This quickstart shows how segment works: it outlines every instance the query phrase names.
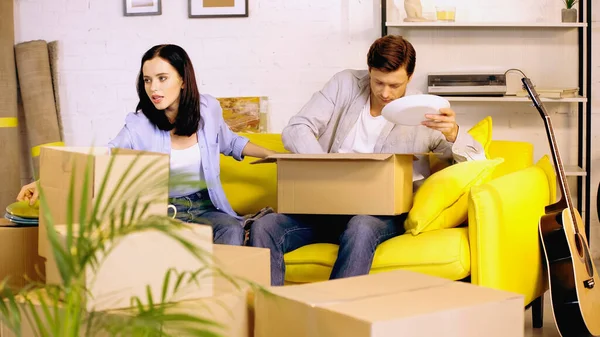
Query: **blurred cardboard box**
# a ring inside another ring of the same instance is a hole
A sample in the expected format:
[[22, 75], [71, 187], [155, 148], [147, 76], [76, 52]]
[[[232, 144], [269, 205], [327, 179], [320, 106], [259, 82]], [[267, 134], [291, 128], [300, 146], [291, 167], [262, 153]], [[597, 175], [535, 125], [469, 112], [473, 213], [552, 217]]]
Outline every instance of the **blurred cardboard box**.
[[[122, 205], [115, 205], [115, 200], [126, 200], [137, 201], [139, 206], [152, 200], [156, 201], [148, 205], [147, 214], [167, 215], [169, 171], [169, 155], [165, 154], [122, 149], [110, 149], [106, 147], [42, 147], [40, 158], [40, 176], [39, 183], [44, 194], [48, 209], [55, 224], [67, 224], [68, 199], [71, 181], [74, 183], [73, 217], [74, 221], [79, 221], [79, 210], [84, 201], [89, 214], [94, 205], [98, 202], [101, 209], [117, 207]], [[43, 215], [46, 209], [44, 205], [40, 202], [39, 241], [39, 254], [43, 257], [47, 257], [49, 246], [46, 229], [46, 219]], [[104, 195], [98, 200], [101, 189], [104, 183]], [[88, 167], [89, 180], [84, 179]], [[105, 179], [110, 166], [110, 173], [106, 181]], [[87, 193], [82, 195], [85, 189]], [[136, 199], [137, 195], [142, 198]]]
[[[205, 270], [197, 275], [197, 284], [189, 284], [184, 288], [173, 298], [174, 302], [212, 296], [212, 273], [205, 268], [213, 264], [212, 246], [212, 227], [203, 225], [190, 224], [188, 229], [177, 230], [177, 234], [186, 239], [195, 246], [201, 249], [204, 261], [200, 260], [178, 242], [161, 232], [154, 230], [129, 234], [121, 239], [112, 247], [106, 247], [111, 250], [107, 256], [98, 255], [99, 266], [95, 271], [91, 268], [86, 269], [86, 287], [89, 292], [85, 305], [88, 311], [103, 311], [113, 309], [127, 308], [131, 306], [131, 297], [138, 296], [143, 304], [148, 304], [147, 297], [147, 287], [149, 286], [154, 299], [161, 298], [165, 276], [168, 270], [173, 269], [180, 273], [185, 271], [190, 272]], [[46, 268], [46, 284], [62, 284], [62, 278], [54, 256], [50, 254], [47, 259]], [[61, 241], [66, 245], [66, 226], [56, 226]], [[174, 274], [171, 279], [172, 285], [176, 276]]]
[[[183, 333], [182, 329], [192, 327], [212, 332], [211, 336], [252, 337], [251, 312], [247, 304], [250, 286], [244, 285], [234, 288], [228, 285], [226, 280], [219, 278], [211, 291], [212, 295], [200, 299], [177, 302], [167, 308], [165, 313], [190, 315], [206, 320], [208, 324], [197, 324], [191, 325], [178, 321], [167, 321], [163, 326], [164, 332], [173, 336], [190, 337], [199, 335], [194, 333]], [[107, 331], [109, 326], [114, 332], [115, 326], [126, 329], [134, 326], [132, 319], [133, 313], [130, 309], [118, 309], [120, 310], [98, 311], [94, 313], [95, 319], [92, 324], [86, 324], [82, 326], [80, 335], [84, 337], [89, 326], [93, 336], [100, 337], [113, 336]], [[21, 326], [21, 337], [35, 337], [40, 333], [34, 320], [27, 320], [27, 316], [33, 318], [32, 309], [27, 306], [23, 306], [19, 309], [22, 317]], [[32, 308], [39, 317], [41, 322], [53, 321], [57, 315], [63, 315], [63, 310], [61, 305], [56, 313], [53, 309], [45, 313], [39, 301], [34, 299]], [[0, 329], [0, 337], [17, 337], [5, 324]], [[119, 336], [133, 336], [133, 332], [126, 330], [118, 330], [123, 332]], [[50, 315], [49, 321], [45, 315]], [[119, 322], [118, 326], [112, 322]], [[51, 301], [46, 297], [46, 302]]]
[[44, 261], [38, 254], [38, 227], [25, 227], [17, 226], [5, 219], [0, 219], [0, 282], [8, 278], [7, 286], [13, 289], [17, 290], [22, 288], [31, 281], [43, 282], [45, 273]]
[[[270, 257], [269, 250], [261, 248], [218, 245], [214, 245], [213, 254], [215, 266], [219, 267], [229, 276], [233, 276], [233, 282], [223, 277], [214, 277], [210, 296], [191, 300], [183, 300], [176, 303], [171, 312], [176, 313], [191, 314], [218, 323], [220, 327], [205, 327], [209, 330], [222, 336], [239, 337], [252, 337], [254, 333], [254, 309], [253, 304], [254, 290], [244, 279], [265, 287], [270, 284]], [[23, 337], [31, 337], [35, 336], [34, 328], [25, 320], [21, 326]], [[109, 310], [101, 313], [127, 318], [130, 313], [129, 309], [121, 309], [117, 310]], [[165, 326], [165, 331], [177, 336], [195, 336], [181, 333], [176, 329], [181, 325]], [[5, 325], [3, 337], [14, 337], [13, 333], [9, 331]], [[42, 314], [41, 306], [37, 305], [33, 308], [40, 314]], [[110, 335], [101, 333], [96, 335], [101, 337]]]
[[217, 244], [213, 244], [213, 250], [215, 261], [215, 265], [220, 268], [226, 273], [245, 280], [267, 287], [271, 285], [270, 262], [270, 250], [266, 248], [251, 247], [245, 246], [236, 246]]
[[415, 337], [443, 336], [448, 337], [518, 337], [524, 335], [524, 299], [522, 295], [482, 287], [406, 271], [400, 270], [389, 272], [309, 284], [278, 287], [272, 287], [268, 289], [272, 294], [257, 293], [255, 308], [256, 319], [255, 337], [290, 337], [310, 336], [345, 337], [390, 337], [394, 336]]

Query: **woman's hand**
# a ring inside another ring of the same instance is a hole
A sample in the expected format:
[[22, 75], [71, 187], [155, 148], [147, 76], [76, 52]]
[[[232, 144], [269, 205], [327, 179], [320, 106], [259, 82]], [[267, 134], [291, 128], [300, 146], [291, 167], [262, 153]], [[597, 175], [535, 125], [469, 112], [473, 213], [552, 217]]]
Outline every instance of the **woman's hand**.
[[276, 154], [277, 154], [277, 152], [257, 145], [250, 142], [248, 142], [246, 146], [244, 148], [242, 152], [243, 155], [258, 158], [265, 158], [271, 155]]
[[36, 181], [22, 187], [17, 197], [18, 202], [19, 201], [23, 201], [28, 200], [30, 205], [32, 205], [37, 201], [38, 197], [37, 181]]

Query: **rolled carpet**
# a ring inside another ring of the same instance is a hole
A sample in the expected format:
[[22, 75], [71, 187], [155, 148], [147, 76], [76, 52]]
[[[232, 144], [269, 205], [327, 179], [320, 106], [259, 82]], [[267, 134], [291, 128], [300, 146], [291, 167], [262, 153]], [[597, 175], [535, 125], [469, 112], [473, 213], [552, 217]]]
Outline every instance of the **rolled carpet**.
[[20, 88], [24, 109], [26, 126], [33, 162], [34, 176], [39, 177], [39, 160], [40, 148], [45, 145], [59, 146], [63, 145], [58, 123], [50, 65], [48, 46], [45, 40], [37, 40], [17, 44], [15, 50], [17, 70]]
[[18, 111], [17, 100], [17, 82], [14, 53], [14, 34], [13, 1], [0, 1], [0, 212], [3, 212], [7, 205], [14, 202], [20, 188], [21, 183], [20, 178], [20, 166], [19, 139], [17, 115]]
[[60, 104], [59, 89], [59, 84], [58, 61], [59, 63], [58, 54], [59, 48], [58, 41], [52, 41], [48, 43], [49, 57], [50, 62], [51, 76], [53, 85], [56, 110], [57, 117], [60, 135], [64, 137], [63, 127], [62, 123], [61, 114]]

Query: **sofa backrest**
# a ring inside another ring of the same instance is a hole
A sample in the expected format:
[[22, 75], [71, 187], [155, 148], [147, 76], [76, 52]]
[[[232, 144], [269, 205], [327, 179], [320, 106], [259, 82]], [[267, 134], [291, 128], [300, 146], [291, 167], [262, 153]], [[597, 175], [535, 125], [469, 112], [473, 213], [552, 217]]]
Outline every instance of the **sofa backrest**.
[[504, 162], [497, 167], [492, 175], [492, 179], [533, 166], [533, 144], [527, 142], [502, 140], [492, 140], [489, 147], [488, 152], [490, 159], [499, 158], [499, 157], [504, 158]]
[[[277, 205], [277, 167], [275, 163], [255, 164], [250, 164], [258, 159], [257, 158], [247, 157], [240, 163], [231, 157], [221, 155], [220, 174], [224, 191], [232, 207], [238, 214], [243, 215], [256, 213], [264, 207], [269, 206], [276, 209]], [[240, 135], [247, 137], [253, 143], [278, 152], [287, 152], [282, 143], [280, 134], [262, 134], [240, 133]]]
[[[231, 157], [221, 155], [221, 181], [226, 195], [234, 210], [241, 215], [252, 214], [257, 212], [264, 207], [269, 206], [277, 209], [277, 167], [275, 163], [261, 164], [251, 164], [256, 158], [247, 157], [239, 163]], [[505, 161], [497, 167], [492, 177], [494, 178], [529, 167], [533, 165], [533, 145], [527, 142], [507, 141], [494, 141], [490, 143], [489, 154], [491, 158], [503, 157]], [[246, 137], [256, 144], [280, 152], [287, 152], [283, 145], [280, 134], [263, 134], [241, 133], [239, 134]]]

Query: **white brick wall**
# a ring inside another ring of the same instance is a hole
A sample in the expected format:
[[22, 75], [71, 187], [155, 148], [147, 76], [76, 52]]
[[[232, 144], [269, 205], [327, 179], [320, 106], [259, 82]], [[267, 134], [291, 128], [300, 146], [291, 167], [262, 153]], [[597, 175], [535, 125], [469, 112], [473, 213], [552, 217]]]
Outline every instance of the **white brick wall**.
[[[16, 42], [38, 39], [60, 40], [60, 93], [66, 140], [69, 145], [105, 144], [121, 128], [125, 114], [133, 110], [137, 102], [135, 82], [141, 56], [152, 44], [175, 43], [185, 48], [193, 60], [202, 91], [217, 96], [244, 95], [269, 96], [271, 103], [270, 131], [279, 133], [289, 119], [332, 74], [347, 67], [361, 68], [365, 66], [365, 56], [370, 43], [380, 35], [379, 1], [347, 0], [250, 0], [249, 18], [214, 19], [188, 19], [187, 14], [187, 0], [163, 0], [162, 16], [148, 17], [123, 17], [121, 0], [15, 0]], [[549, 151], [540, 119], [534, 111], [525, 112], [515, 105], [496, 105], [483, 112], [467, 107], [460, 111], [459, 120], [467, 128], [489, 113], [494, 117], [494, 139], [522, 139], [525, 134], [536, 146], [536, 158]], [[476, 0], [453, 0], [459, 15], [474, 21], [505, 21], [509, 19], [559, 20], [561, 0], [508, 0], [486, 5]], [[557, 133], [561, 135], [563, 155], [574, 161], [576, 157], [576, 120], [572, 114], [554, 114]], [[431, 64], [449, 58], [479, 64], [483, 59], [469, 59], [469, 52], [458, 55], [420, 53], [415, 82], [418, 87], [424, 75], [419, 73], [425, 63]], [[600, 256], [600, 227], [594, 207], [591, 244], [596, 256]], [[593, 76], [594, 87], [592, 95], [594, 112], [600, 108], [600, 72], [595, 64]], [[600, 179], [600, 149], [596, 145], [593, 149], [593, 186], [597, 186]], [[600, 26], [594, 26], [593, 61], [599, 60]], [[434, 0], [422, 0], [426, 11], [432, 11]], [[600, 126], [598, 115], [594, 113], [593, 125]], [[592, 187], [592, 205], [595, 205], [596, 188]]]
[[122, 1], [86, 0], [15, 0], [17, 42], [36, 39], [59, 40], [61, 65], [60, 89], [66, 140], [69, 144], [86, 145], [92, 142], [104, 143], [117, 133], [127, 112], [133, 110], [136, 104], [135, 81], [142, 53], [154, 45], [161, 43], [176, 43], [185, 48], [193, 61], [202, 91], [217, 96], [241, 95], [270, 96], [272, 113], [270, 124], [271, 130], [278, 131], [286, 124], [289, 117], [334, 73], [346, 67], [360, 67], [364, 65], [367, 48], [379, 34], [379, 9], [373, 2], [336, 0], [307, 1], [271, 0], [250, 1], [250, 18], [206, 19], [188, 19], [187, 14], [187, 1], [163, 1], [162, 15], [151, 17], [123, 17]]

